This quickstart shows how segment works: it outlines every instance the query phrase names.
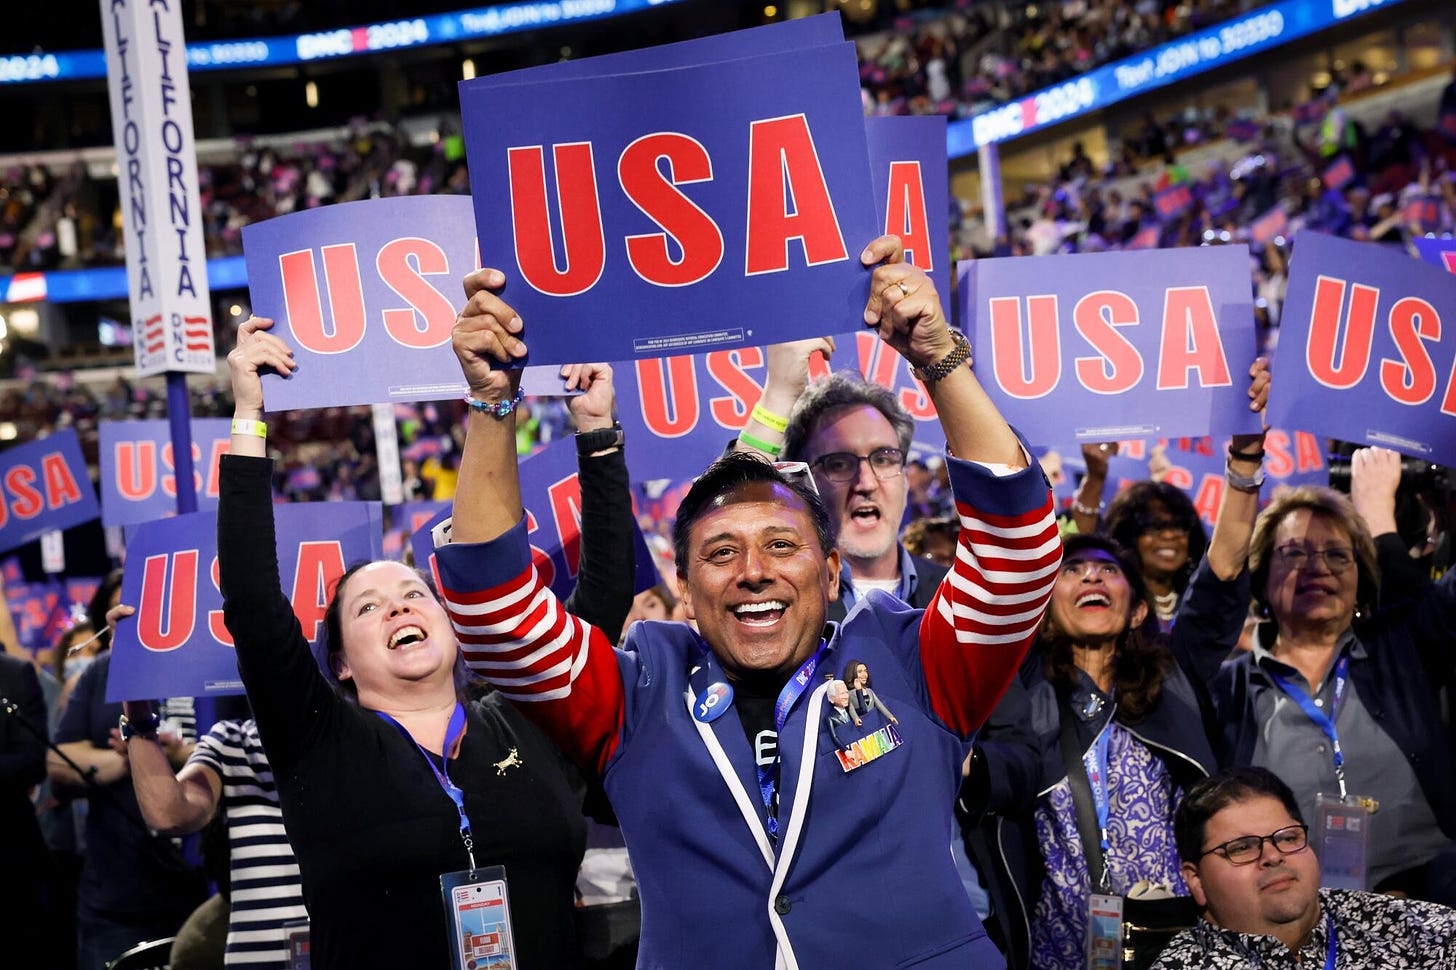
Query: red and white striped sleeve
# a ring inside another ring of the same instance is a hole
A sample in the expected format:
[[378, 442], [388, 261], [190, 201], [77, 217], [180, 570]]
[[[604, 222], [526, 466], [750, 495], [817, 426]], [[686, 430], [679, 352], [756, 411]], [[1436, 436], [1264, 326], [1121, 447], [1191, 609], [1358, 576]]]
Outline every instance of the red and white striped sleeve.
[[950, 458], [951, 477], [960, 524], [956, 558], [927, 609], [919, 633], [920, 654], [933, 710], [948, 727], [966, 738], [979, 729], [1006, 690], [1034, 640], [1056, 579], [1062, 548], [1049, 491], [1037, 464], [1007, 477], [998, 477], [985, 467]]
[[440, 545], [435, 554], [437, 581], [466, 663], [540, 726], [562, 751], [584, 768], [603, 773], [620, 740], [625, 710], [625, 693], [613, 646], [602, 632], [569, 612], [542, 581], [532, 562], [524, 521], [490, 543]]

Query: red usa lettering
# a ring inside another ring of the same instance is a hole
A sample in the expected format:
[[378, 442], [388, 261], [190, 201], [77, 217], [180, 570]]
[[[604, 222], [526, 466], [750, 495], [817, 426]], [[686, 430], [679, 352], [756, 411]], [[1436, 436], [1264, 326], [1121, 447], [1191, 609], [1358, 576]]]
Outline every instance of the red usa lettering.
[[[996, 297], [988, 300], [991, 325], [991, 364], [995, 382], [1012, 398], [1031, 400], [1046, 396], [1061, 385], [1065, 368], [1060, 325], [1061, 303], [1055, 294], [1044, 294], [1025, 297]], [[1165, 391], [1231, 386], [1232, 380], [1207, 286], [1169, 287], [1165, 292], [1159, 330], [1155, 389]], [[1128, 294], [1104, 289], [1080, 297], [1072, 308], [1073, 330], [1095, 354], [1075, 357], [1070, 369], [1076, 382], [1092, 393], [1112, 395], [1130, 391], [1145, 379], [1144, 358], [1123, 331], [1143, 325], [1138, 307]]]
[[[352, 242], [284, 253], [279, 256], [285, 310], [293, 338], [301, 348], [317, 354], [341, 354], [356, 348], [364, 338], [370, 313], [365, 303], [360, 253]], [[437, 277], [449, 290], [467, 268], [450, 266], [444, 250], [434, 241], [418, 237], [399, 237], [384, 244], [377, 253], [363, 254], [373, 264], [371, 272], [401, 299], [404, 305], [378, 308], [379, 317], [389, 337], [403, 348], [418, 350], [432, 349], [449, 341], [457, 310], [451, 297], [445, 295], [426, 277]], [[322, 262], [323, 283], [321, 287], [316, 262]]]
[[655, 286], [678, 287], [699, 283], [719, 270], [726, 254], [720, 219], [747, 217], [747, 240], [742, 264], [745, 277], [788, 270], [793, 250], [810, 266], [847, 260], [849, 256], [807, 117], [801, 114], [750, 122], [747, 191], [743, 212], [712, 214], [702, 209], [681, 187], [713, 181], [715, 165], [704, 144], [680, 132], [654, 132], [635, 139], [618, 153], [614, 172], [600, 173], [599, 146], [587, 141], [507, 148], [507, 164], [515, 256], [523, 281], [542, 294], [558, 297], [576, 296], [593, 288], [605, 272], [608, 247], [601, 203], [601, 183], [611, 183], [662, 231], [623, 237], [628, 265], [640, 279]]
[[[664, 438], [680, 438], [695, 431], [705, 416], [719, 429], [731, 435], [741, 429], [764, 391], [760, 380], [767, 362], [762, 347], [721, 350], [700, 356], [708, 381], [700, 379], [697, 355], [634, 361], [642, 419], [653, 435]], [[855, 347], [860, 374], [867, 380], [895, 391], [900, 403], [917, 422], [935, 421], [936, 412], [922, 385], [911, 376], [901, 357], [884, 345], [871, 331], [857, 333]], [[814, 381], [830, 373], [831, 365], [818, 353], [809, 360], [809, 379]]]
[[[196, 632], [198, 613], [200, 549], [188, 549], [147, 557], [144, 563], [136, 631], [143, 649], [156, 653], [171, 652], [189, 643]], [[318, 636], [326, 608], [328, 591], [344, 570], [342, 546], [336, 539], [299, 542], [296, 554], [294, 580], [290, 601], [306, 638], [313, 640]], [[222, 646], [233, 647], [233, 640], [223, 621], [223, 610], [208, 610], [205, 619], [206, 634]], [[214, 555], [209, 565], [209, 579], [214, 589], [220, 591], [219, 563]]]
[[[1377, 322], [1389, 331], [1399, 357], [1380, 359], [1377, 372], [1379, 387], [1391, 401], [1410, 406], [1422, 406], [1436, 394], [1440, 380], [1429, 345], [1440, 347], [1443, 331], [1439, 313], [1428, 301], [1415, 297], [1401, 297], [1390, 303], [1382, 318], [1380, 288], [1322, 275], [1317, 278], [1305, 351], [1309, 373], [1320, 384], [1335, 389], [1347, 389], [1364, 382], [1370, 367]], [[1456, 359], [1452, 360], [1440, 409], [1443, 414], [1456, 415]], [[1450, 355], [1449, 342], [1442, 350]]]
[[0, 528], [13, 520], [33, 520], [44, 511], [54, 511], [83, 500], [83, 493], [70, 467], [61, 452], [52, 452], [42, 456], [37, 463], [16, 465], [0, 476]]
[[[172, 442], [166, 442], [159, 450], [155, 441], [115, 441], [113, 453], [117, 490], [123, 499], [130, 501], [145, 501], [154, 496], [159, 485], [166, 496], [176, 497], [175, 462]], [[208, 462], [205, 495], [211, 499], [219, 496], [219, 458], [230, 450], [230, 439], [218, 439], [211, 443]], [[193, 478], [195, 491], [203, 490], [203, 477], [198, 469], [201, 458], [200, 445], [194, 441], [191, 446], [194, 468]]]

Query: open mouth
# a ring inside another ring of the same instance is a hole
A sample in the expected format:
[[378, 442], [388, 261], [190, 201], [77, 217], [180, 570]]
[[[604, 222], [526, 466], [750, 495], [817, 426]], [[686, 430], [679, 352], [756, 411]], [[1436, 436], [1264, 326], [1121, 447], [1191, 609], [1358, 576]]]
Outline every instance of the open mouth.
[[1106, 609], [1111, 607], [1111, 600], [1106, 594], [1098, 592], [1088, 592], [1079, 596], [1074, 603], [1078, 609]]
[[739, 623], [747, 626], [762, 627], [771, 626], [781, 619], [786, 609], [786, 605], [780, 601], [762, 601], [764, 602], [741, 604], [730, 609], [732, 613]]
[[862, 506], [850, 511], [850, 520], [860, 527], [869, 528], [876, 526], [883, 520], [880, 510], [873, 506]]
[[400, 628], [391, 637], [387, 648], [393, 650], [424, 642], [427, 636], [422, 628], [413, 625]]

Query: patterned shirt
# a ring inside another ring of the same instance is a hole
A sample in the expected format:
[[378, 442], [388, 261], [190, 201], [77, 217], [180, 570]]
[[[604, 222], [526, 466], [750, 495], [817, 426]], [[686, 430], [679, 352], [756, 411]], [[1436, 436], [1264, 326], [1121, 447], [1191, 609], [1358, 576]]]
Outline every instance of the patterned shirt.
[[298, 865], [286, 836], [271, 768], [261, 745], [254, 720], [221, 720], [201, 739], [188, 762], [207, 766], [223, 783], [220, 805], [225, 814], [230, 852], [230, 911], [225, 966], [285, 970], [289, 965], [284, 923], [307, 920]]
[[[1171, 887], [1177, 895], [1187, 895], [1173, 838], [1172, 816], [1180, 795], [1164, 762], [1116, 721], [1109, 724], [1108, 769], [1109, 806], [1107, 863], [1112, 893], [1125, 895], [1140, 881]], [[1033, 966], [1041, 970], [1081, 970], [1086, 965], [1085, 948], [1090, 877], [1078, 828], [1077, 813], [1068, 782], [1064, 777], [1041, 798], [1035, 811], [1036, 830], [1046, 869], [1032, 923]]]
[[1456, 968], [1456, 911], [1434, 903], [1345, 890], [1319, 890], [1322, 916], [1296, 958], [1277, 938], [1234, 933], [1204, 921], [1176, 936], [1152, 970], [1217, 970], [1317, 968], [1325, 966], [1329, 943], [1327, 916], [1334, 919], [1337, 969], [1376, 968], [1383, 970], [1449, 970]]

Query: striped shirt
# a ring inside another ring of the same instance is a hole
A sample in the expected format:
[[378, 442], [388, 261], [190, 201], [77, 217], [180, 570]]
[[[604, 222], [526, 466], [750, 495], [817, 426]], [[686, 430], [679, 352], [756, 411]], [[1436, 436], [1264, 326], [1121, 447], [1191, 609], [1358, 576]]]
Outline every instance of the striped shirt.
[[[987, 509], [957, 499], [960, 528], [955, 561], [926, 609], [919, 633], [921, 658], [933, 711], [953, 732], [968, 738], [979, 729], [1009, 685], [1034, 638], [1054, 585], [1062, 549], [1049, 496], [1030, 509], [994, 492], [986, 492]], [[441, 590], [466, 663], [513, 703], [522, 704], [576, 763], [604, 772], [620, 744], [626, 709], [626, 690], [608, 638], [585, 621], [566, 612], [529, 560], [517, 572], [479, 583], [479, 569], [459, 574], [442, 565]], [[985, 466], [982, 471], [998, 478], [1006, 472]]]
[[253, 720], [221, 720], [199, 741], [188, 763], [202, 765], [215, 773], [223, 783], [220, 806], [225, 813], [230, 853], [230, 913], [225, 962], [227, 967], [288, 969], [289, 963], [283, 924], [307, 919], [297, 862], [286, 835], [273, 776]]

